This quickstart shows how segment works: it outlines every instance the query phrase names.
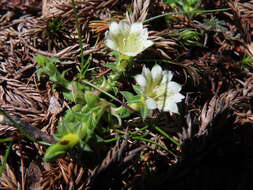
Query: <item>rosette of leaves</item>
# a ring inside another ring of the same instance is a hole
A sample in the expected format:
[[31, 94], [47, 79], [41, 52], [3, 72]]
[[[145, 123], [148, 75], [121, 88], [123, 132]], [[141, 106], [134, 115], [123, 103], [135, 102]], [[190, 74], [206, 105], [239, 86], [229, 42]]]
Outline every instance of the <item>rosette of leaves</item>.
[[171, 6], [171, 7], [176, 8], [180, 8], [182, 10], [187, 12], [194, 11], [198, 10], [199, 6], [200, 6], [201, 0], [165, 0], [163, 1]]
[[[110, 107], [113, 105], [101, 98], [95, 95], [88, 91], [85, 95], [86, 104], [84, 105], [77, 104], [67, 111], [63, 118], [60, 122], [57, 129], [55, 136], [58, 140], [57, 143], [52, 145], [48, 148], [44, 157], [45, 161], [49, 161], [53, 160], [58, 157], [64, 155], [66, 151], [72, 148], [77, 145], [84, 151], [91, 151], [90, 144], [97, 142], [101, 139], [95, 132], [96, 129], [100, 128], [100, 119], [104, 116], [106, 112], [110, 115]], [[90, 142], [91, 138], [93, 140]]]
[[58, 59], [53, 57], [49, 58], [38, 54], [35, 58], [38, 65], [37, 76], [40, 81], [42, 74], [46, 74], [49, 78], [49, 80], [53, 82], [53, 87], [55, 88], [60, 87], [63, 94], [66, 99], [74, 102], [83, 104], [85, 103], [84, 96], [85, 87], [80, 83], [76, 81], [69, 81], [64, 77], [66, 73], [68, 70], [63, 71], [65, 72], [60, 73], [57, 68], [56, 63], [60, 61]]

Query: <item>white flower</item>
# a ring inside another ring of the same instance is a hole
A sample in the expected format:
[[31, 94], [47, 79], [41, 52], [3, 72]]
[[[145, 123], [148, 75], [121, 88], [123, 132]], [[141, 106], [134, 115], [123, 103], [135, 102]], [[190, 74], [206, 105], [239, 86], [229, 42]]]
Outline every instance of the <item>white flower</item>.
[[135, 56], [143, 51], [147, 48], [153, 45], [153, 43], [151, 40], [147, 40], [148, 36], [148, 32], [146, 28], [144, 30], [143, 25], [141, 22], [130, 24], [129, 25], [126, 21], [122, 21], [118, 23], [116, 22], [112, 22], [109, 27], [109, 31], [107, 31], [105, 35], [106, 37], [106, 46], [127, 56]]
[[149, 69], [144, 66], [142, 72], [142, 74], [136, 75], [135, 79], [138, 85], [140, 85], [148, 109], [152, 110], [157, 108], [161, 111], [168, 111], [174, 113], [178, 113], [178, 108], [176, 103], [181, 102], [184, 97], [183, 95], [179, 93], [181, 90], [181, 85], [177, 83], [172, 81], [173, 73], [170, 71], [165, 70], [164, 72], [160, 66], [156, 64], [157, 65], [153, 66], [152, 70]]

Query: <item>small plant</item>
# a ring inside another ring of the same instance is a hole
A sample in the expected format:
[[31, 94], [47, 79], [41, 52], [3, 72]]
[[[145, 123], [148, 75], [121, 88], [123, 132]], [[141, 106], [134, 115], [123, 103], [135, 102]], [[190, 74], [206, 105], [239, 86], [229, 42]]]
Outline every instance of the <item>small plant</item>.
[[155, 65], [150, 72], [149, 68], [143, 67], [142, 74], [136, 76], [135, 78], [138, 85], [140, 86], [142, 95], [145, 99], [146, 104], [149, 110], [153, 110], [158, 108], [161, 111], [168, 111], [172, 113], [178, 113], [177, 103], [182, 101], [180, 100], [185, 99], [183, 95], [179, 93], [180, 92], [182, 87], [177, 83], [172, 81], [173, 74], [169, 71], [163, 71], [161, 67], [159, 65]]
[[10, 144], [9, 144], [5, 153], [1, 162], [0, 163], [0, 178], [1, 178], [6, 166], [10, 152], [11, 151], [12, 143], [13, 139], [11, 138], [7, 138], [3, 139], [0, 139], [0, 145], [1, 143], [10, 142]]
[[54, 46], [59, 47], [57, 46], [61, 46], [67, 42], [70, 38], [69, 31], [67, 31], [65, 22], [62, 18], [58, 17], [54, 18], [51, 18], [46, 21], [45, 29], [42, 34], [48, 41], [48, 48], [50, 49]]
[[179, 41], [184, 45], [187, 46], [200, 46], [200, 47], [204, 45], [199, 42], [200, 40], [200, 36], [202, 35], [198, 32], [194, 30], [188, 29], [190, 30], [186, 29], [184, 30], [180, 32], [179, 31], [179, 35], [177, 39]]
[[226, 32], [228, 29], [227, 30], [225, 21], [217, 19], [217, 18], [213, 16], [209, 19], [204, 19], [203, 21], [202, 28], [203, 26], [205, 30], [211, 31], [222, 32]]
[[49, 37], [49, 38], [53, 39], [54, 38], [60, 38], [61, 33], [65, 32], [64, 31], [64, 23], [62, 19], [58, 18], [54, 18], [48, 21], [47, 29], [47, 33]]
[[192, 46], [199, 47], [203, 47], [203, 44], [199, 41], [201, 41], [201, 33], [200, 33], [194, 29], [186, 29], [182, 30], [176, 30], [172, 31], [170, 35], [174, 40], [178, 41], [178, 44], [182, 45], [180, 46], [185, 46], [187, 47]]
[[177, 7], [184, 11], [188, 12], [198, 10], [199, 6], [201, 2], [201, 0], [164, 0], [164, 2], [168, 4], [172, 7], [175, 8]]
[[84, 100], [83, 91], [84, 93], [84, 87], [79, 82], [75, 81], [69, 81], [63, 76], [66, 74], [67, 70], [65, 72], [61, 73], [57, 70], [56, 63], [60, 61], [59, 60], [55, 58], [48, 58], [42, 55], [37, 55], [36, 57], [36, 61], [39, 67], [37, 73], [38, 79], [40, 80], [42, 74], [45, 74], [49, 76], [49, 80], [53, 81], [54, 86], [53, 87], [55, 88], [60, 87], [62, 90], [64, 96], [67, 100], [78, 103], [82, 103]]
[[239, 63], [241, 66], [242, 67], [245, 69], [250, 70], [248, 71], [252, 71], [253, 67], [253, 57], [251, 56], [246, 56], [248, 57], [244, 57]]
[[151, 40], [147, 40], [148, 36], [148, 30], [143, 28], [143, 24], [139, 22], [140, 23], [129, 24], [125, 21], [121, 21], [120, 23], [113, 22], [111, 23], [109, 28], [109, 32], [106, 33], [106, 45], [113, 50], [114, 50], [124, 55], [129, 56], [135, 56], [143, 51], [147, 48], [153, 45], [153, 43]]
[[[47, 58], [40, 55], [37, 56], [37, 62], [39, 66], [38, 73], [38, 78], [43, 73], [48, 75], [50, 80], [57, 86], [61, 86], [63, 90], [63, 94], [66, 99], [75, 103], [73, 107], [67, 111], [58, 126], [55, 136], [58, 140], [56, 144], [51, 145], [46, 152], [45, 157], [45, 161], [50, 161], [64, 154], [68, 150], [77, 145], [84, 150], [91, 150], [90, 145], [97, 142], [101, 139], [97, 132], [106, 130], [114, 125], [116, 120], [121, 125], [121, 119], [129, 116], [135, 111], [140, 112], [144, 120], [152, 111], [157, 108], [161, 111], [168, 111], [172, 113], [178, 113], [177, 104], [185, 97], [179, 93], [181, 86], [175, 82], [171, 81], [173, 74], [168, 71], [163, 71], [159, 65], [155, 65], [151, 71], [144, 66], [142, 74], [135, 77], [136, 81], [138, 85], [132, 85], [137, 95], [133, 95], [131, 92], [125, 91], [120, 93], [126, 98], [128, 106], [109, 93], [111, 90], [117, 90], [118, 79], [126, 72], [126, 68], [132, 65], [133, 58], [153, 44], [153, 41], [147, 40], [148, 36], [147, 29], [143, 28], [142, 23], [137, 23], [129, 24], [122, 20], [120, 23], [112, 22], [106, 34], [106, 45], [113, 50], [112, 54], [116, 56], [116, 62], [106, 64], [113, 70], [108, 77], [104, 78], [102, 82], [98, 82], [92, 83], [80, 77], [81, 75], [77, 74], [78, 81], [73, 80], [69, 81], [65, 79], [64, 75], [67, 71], [60, 73], [55, 64], [58, 60], [54, 58]], [[100, 97], [102, 93], [114, 100], [122, 104], [118, 107], [109, 99]], [[103, 125], [107, 122], [107, 126]]]

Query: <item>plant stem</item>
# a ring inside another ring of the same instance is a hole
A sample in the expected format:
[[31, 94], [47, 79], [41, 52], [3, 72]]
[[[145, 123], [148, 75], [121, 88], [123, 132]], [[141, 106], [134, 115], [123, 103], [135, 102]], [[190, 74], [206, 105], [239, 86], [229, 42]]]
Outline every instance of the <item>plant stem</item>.
[[190, 11], [186, 11], [172, 12], [159, 15], [151, 18], [144, 21], [143, 23], [146, 23], [162, 17], [169, 15], [177, 15], [186, 14], [184, 15], [188, 14], [186, 15], [197, 14], [211, 13], [216, 12], [223, 12], [229, 10], [229, 8], [222, 8], [224, 9], [220, 9], [204, 10], [200, 10]]
[[5, 111], [0, 108], [0, 113], [4, 115], [12, 124], [14, 126], [27, 138], [32, 141], [35, 142], [35, 139], [29, 135], [28, 134], [23, 128], [23, 127], [12, 119]]
[[152, 140], [141, 137], [132, 137], [132, 139], [137, 140], [144, 141], [148, 143], [153, 144], [161, 148], [175, 156], [176, 156], [175, 153], [174, 153], [167, 148], [167, 147], [153, 141]]
[[78, 37], [80, 49], [81, 50], [80, 54], [81, 62], [82, 66], [84, 63], [84, 59], [83, 50], [84, 52], [83, 45], [81, 31], [79, 18], [78, 17], [78, 12], [76, 7], [76, 3], [75, 0], [72, 0], [73, 11], [75, 16], [76, 28], [78, 33]]
[[170, 140], [171, 141], [178, 146], [180, 146], [180, 143], [178, 142], [167, 134], [167, 133], [158, 127], [156, 127], [154, 128], [164, 136]]
[[2, 174], [5, 169], [6, 164], [8, 159], [8, 155], [9, 156], [12, 144], [13, 143], [10, 143], [3, 158], [2, 165], [1, 167], [0, 165], [0, 177], [2, 177]]
[[135, 110], [123, 102], [121, 101], [117, 98], [104, 90], [91, 83], [87, 81], [83, 80], [84, 83], [90, 86], [106, 95], [114, 100], [127, 108], [132, 111], [135, 112]]

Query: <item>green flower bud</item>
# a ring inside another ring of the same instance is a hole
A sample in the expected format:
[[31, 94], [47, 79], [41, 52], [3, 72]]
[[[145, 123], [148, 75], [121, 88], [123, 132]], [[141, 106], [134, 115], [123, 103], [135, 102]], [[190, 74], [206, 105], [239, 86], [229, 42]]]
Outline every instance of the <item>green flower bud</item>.
[[88, 106], [92, 107], [92, 106], [96, 105], [97, 101], [98, 103], [99, 96], [98, 96], [93, 93], [89, 91], [87, 92], [86, 92], [84, 96], [85, 96], [85, 100], [88, 105]]
[[66, 151], [76, 145], [80, 140], [80, 139], [79, 135], [73, 133], [69, 133], [69, 134], [63, 136], [57, 143], [52, 145], [48, 148], [44, 157], [44, 159], [46, 162], [51, 161], [57, 157], [62, 155], [65, 154]]

